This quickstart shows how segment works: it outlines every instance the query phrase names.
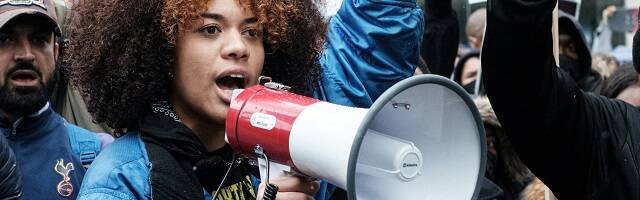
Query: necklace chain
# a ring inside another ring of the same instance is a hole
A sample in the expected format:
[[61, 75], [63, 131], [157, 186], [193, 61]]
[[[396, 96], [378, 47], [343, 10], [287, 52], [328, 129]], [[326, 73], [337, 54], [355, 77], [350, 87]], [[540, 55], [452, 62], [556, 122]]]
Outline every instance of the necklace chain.
[[234, 167], [235, 163], [239, 163], [239, 161], [236, 161], [236, 154], [233, 154], [231, 161], [231, 162], [222, 161], [225, 162], [226, 165], [228, 163], [229, 166], [220, 184], [213, 195], [212, 199], [213, 198], [215, 200], [217, 196], [217, 195], [224, 184], [224, 183], [228, 176], [230, 171]]

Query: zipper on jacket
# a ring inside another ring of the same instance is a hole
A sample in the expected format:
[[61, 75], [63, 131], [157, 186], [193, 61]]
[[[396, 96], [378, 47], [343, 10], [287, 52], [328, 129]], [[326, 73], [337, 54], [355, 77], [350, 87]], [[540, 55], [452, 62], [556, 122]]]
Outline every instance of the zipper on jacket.
[[49, 108], [49, 102], [47, 102], [40, 110], [35, 113], [28, 116], [24, 116], [19, 118], [14, 122], [13, 122], [11, 131], [10, 131], [12, 136], [15, 136], [17, 133], [17, 128], [26, 117], [33, 117], [41, 115], [44, 112]]
[[11, 133], [14, 137], [17, 133], [17, 128], [21, 122], [22, 122], [24, 118], [22, 117], [18, 119], [13, 123]]

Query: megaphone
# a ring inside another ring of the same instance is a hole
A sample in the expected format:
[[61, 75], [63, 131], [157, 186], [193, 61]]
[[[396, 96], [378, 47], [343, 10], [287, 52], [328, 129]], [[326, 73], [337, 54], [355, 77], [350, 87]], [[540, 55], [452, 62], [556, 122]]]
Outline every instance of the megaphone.
[[[282, 165], [300, 173], [325, 180], [347, 191], [348, 199], [475, 199], [478, 195], [481, 181], [485, 172], [486, 146], [483, 124], [472, 100], [460, 86], [443, 77], [432, 75], [420, 75], [401, 81], [382, 94], [369, 109], [341, 106], [287, 92], [289, 88], [278, 83], [270, 82], [234, 92], [226, 121], [227, 141], [235, 151], [258, 160], [267, 160], [267, 166]], [[261, 169], [261, 177], [265, 178], [265, 171]], [[271, 169], [266, 174], [277, 170]]]

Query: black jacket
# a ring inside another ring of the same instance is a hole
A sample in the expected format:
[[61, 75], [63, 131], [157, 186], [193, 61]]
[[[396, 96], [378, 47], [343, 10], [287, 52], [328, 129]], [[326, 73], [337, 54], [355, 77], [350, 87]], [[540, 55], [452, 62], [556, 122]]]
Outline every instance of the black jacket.
[[556, 67], [552, 49], [551, 14], [556, 2], [552, 0], [490, 0], [488, 4], [488, 15], [482, 62], [485, 88], [497, 115], [522, 160], [554, 193], [560, 199], [640, 199], [640, 110], [621, 101], [606, 98], [581, 91], [569, 75]]
[[19, 199], [22, 193], [22, 182], [21, 175], [18, 168], [16, 164], [16, 159], [14, 154], [7, 141], [4, 136], [0, 135], [0, 199]]
[[152, 166], [150, 176], [153, 199], [204, 199], [203, 188], [212, 195], [218, 194], [216, 199], [256, 199], [256, 192], [253, 187], [253, 174], [259, 174], [257, 167], [249, 164], [248, 159], [235, 154], [229, 145], [209, 153], [205, 146], [190, 128], [186, 126], [178, 119], [171, 106], [166, 102], [160, 102], [153, 105], [152, 110], [148, 112], [146, 116], [139, 121], [139, 128]]
[[[452, 0], [426, 0], [425, 11], [425, 27], [422, 44], [421, 45], [421, 55], [431, 73], [446, 77], [450, 76], [453, 70], [455, 58], [457, 54], [459, 37], [458, 20], [457, 22], [456, 12], [451, 8]], [[420, 69], [425, 73], [426, 69]]]

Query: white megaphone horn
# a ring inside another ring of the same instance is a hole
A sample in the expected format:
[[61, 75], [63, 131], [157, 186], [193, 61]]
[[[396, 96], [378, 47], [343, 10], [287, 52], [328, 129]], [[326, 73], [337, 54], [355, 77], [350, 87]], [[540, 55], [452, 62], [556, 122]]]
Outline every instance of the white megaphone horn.
[[356, 108], [337, 105], [298, 95], [288, 92], [288, 87], [272, 82], [235, 91], [226, 120], [227, 141], [234, 150], [247, 156], [268, 161], [266, 166], [271, 166], [269, 170], [264, 169], [264, 161], [260, 165], [263, 180], [269, 174], [282, 173], [282, 169], [273, 166], [284, 166], [299, 173], [325, 180], [347, 191], [348, 199], [380, 199], [384, 200], [399, 199], [475, 199], [478, 195], [481, 181], [485, 171], [486, 147], [484, 129], [476, 107], [470, 98], [460, 86], [443, 77], [431, 75], [421, 75], [399, 82], [382, 94], [370, 109]]

